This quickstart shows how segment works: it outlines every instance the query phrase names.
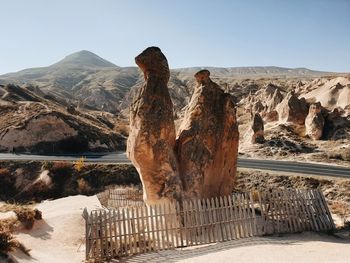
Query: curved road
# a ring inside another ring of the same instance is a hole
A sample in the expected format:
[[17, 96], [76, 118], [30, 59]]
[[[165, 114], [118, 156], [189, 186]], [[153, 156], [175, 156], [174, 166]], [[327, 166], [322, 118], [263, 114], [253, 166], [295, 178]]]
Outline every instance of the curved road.
[[[238, 167], [255, 169], [260, 170], [266, 170], [279, 171], [303, 174], [307, 174], [338, 177], [350, 178], [350, 168], [338, 166], [325, 165], [312, 163], [308, 163], [285, 161], [266, 160], [256, 159], [244, 159], [240, 158], [238, 161]], [[78, 159], [82, 156], [86, 157], [85, 162], [101, 163], [131, 163], [127, 158], [125, 153], [110, 153], [106, 154], [92, 153], [65, 155], [36, 155], [0, 153], [0, 160], [26, 160], [49, 161], [62, 160], [73, 161]]]

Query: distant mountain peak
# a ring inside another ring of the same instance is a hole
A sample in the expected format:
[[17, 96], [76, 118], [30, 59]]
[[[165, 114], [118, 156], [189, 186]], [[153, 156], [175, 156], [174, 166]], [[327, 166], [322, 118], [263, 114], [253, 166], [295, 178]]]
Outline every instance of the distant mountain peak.
[[92, 68], [104, 68], [119, 67], [114, 64], [108, 61], [89, 51], [85, 50], [81, 50], [81, 51], [76, 52], [69, 55], [60, 61], [52, 65], [51, 67], [62, 67], [66, 66], [71, 67], [76, 67], [83, 68], [81, 67]]

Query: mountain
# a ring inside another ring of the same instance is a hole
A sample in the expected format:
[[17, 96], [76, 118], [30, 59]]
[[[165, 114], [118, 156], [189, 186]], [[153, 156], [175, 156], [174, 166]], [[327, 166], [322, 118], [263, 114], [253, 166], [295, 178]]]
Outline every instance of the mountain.
[[51, 68], [67, 67], [72, 68], [90, 68], [94, 69], [107, 68], [114, 68], [118, 67], [114, 64], [108, 61], [89, 51], [83, 50], [69, 55], [60, 61], [52, 65]]
[[[0, 76], [0, 83], [6, 83], [23, 84], [37, 86], [45, 93], [55, 97], [59, 101], [90, 109], [107, 111], [116, 114], [126, 111], [136, 88], [142, 83], [143, 79], [141, 72], [135, 67], [119, 67], [91, 52], [83, 50], [69, 55], [62, 60], [50, 66], [46, 67], [26, 69], [21, 71]], [[295, 68], [295, 69], [276, 67], [239, 67], [223, 68], [207, 67], [211, 72], [212, 79], [230, 89], [240, 82], [246, 79], [276, 78], [283, 79], [299, 78], [308, 79], [325, 75], [331, 73], [325, 72], [315, 71], [303, 68]], [[172, 69], [169, 85], [171, 95], [176, 108], [181, 108], [185, 106], [192, 91], [194, 83], [194, 74], [203, 67]]]

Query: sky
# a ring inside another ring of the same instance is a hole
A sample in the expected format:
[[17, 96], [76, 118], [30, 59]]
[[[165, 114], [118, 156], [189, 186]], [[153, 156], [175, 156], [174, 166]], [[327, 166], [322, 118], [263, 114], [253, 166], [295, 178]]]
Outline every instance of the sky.
[[171, 68], [199, 66], [231, 67], [244, 66], [259, 66], [304, 67], [316, 70], [343, 72], [350, 72], [350, 0], [224, 0], [110, 0], [0, 0], [1, 13], [0, 67], [0, 74], [17, 71], [26, 68], [47, 66], [56, 62], [70, 54], [82, 50], [89, 50], [119, 66], [135, 66], [134, 57], [148, 46], [159, 46], [167, 58]]

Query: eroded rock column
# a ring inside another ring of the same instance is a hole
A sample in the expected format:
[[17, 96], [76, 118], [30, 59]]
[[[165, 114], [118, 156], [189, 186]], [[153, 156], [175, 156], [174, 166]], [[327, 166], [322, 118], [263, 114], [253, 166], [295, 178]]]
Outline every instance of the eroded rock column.
[[253, 144], [258, 143], [264, 143], [265, 139], [264, 138], [264, 123], [259, 113], [255, 113], [252, 117], [252, 127], [251, 125], [252, 132], [252, 136], [251, 141]]
[[317, 103], [311, 104], [309, 108], [309, 112], [305, 120], [305, 132], [311, 139], [316, 140], [320, 139], [321, 138], [323, 134], [323, 130], [325, 122], [324, 118], [321, 112], [321, 104], [322, 103], [318, 102]]
[[127, 144], [127, 153], [129, 158], [136, 168], [140, 176], [143, 185], [144, 199], [147, 204], [152, 204], [159, 203], [170, 200], [181, 200], [182, 188], [179, 176], [177, 160], [174, 154], [174, 149], [176, 136], [173, 115], [173, 105], [169, 93], [167, 85], [170, 75], [167, 59], [158, 47], [150, 47], [145, 50], [135, 58], [136, 63], [142, 71], [144, 75], [145, 81], [144, 85], [137, 91], [130, 109], [130, 132]]
[[208, 70], [202, 70], [195, 74], [197, 85], [195, 89], [181, 125], [176, 145], [176, 152], [178, 159], [180, 176], [182, 181], [185, 197], [190, 198], [207, 198], [231, 194], [236, 173], [239, 134], [236, 118], [236, 110], [233, 96], [224, 92], [219, 86], [210, 79]]

